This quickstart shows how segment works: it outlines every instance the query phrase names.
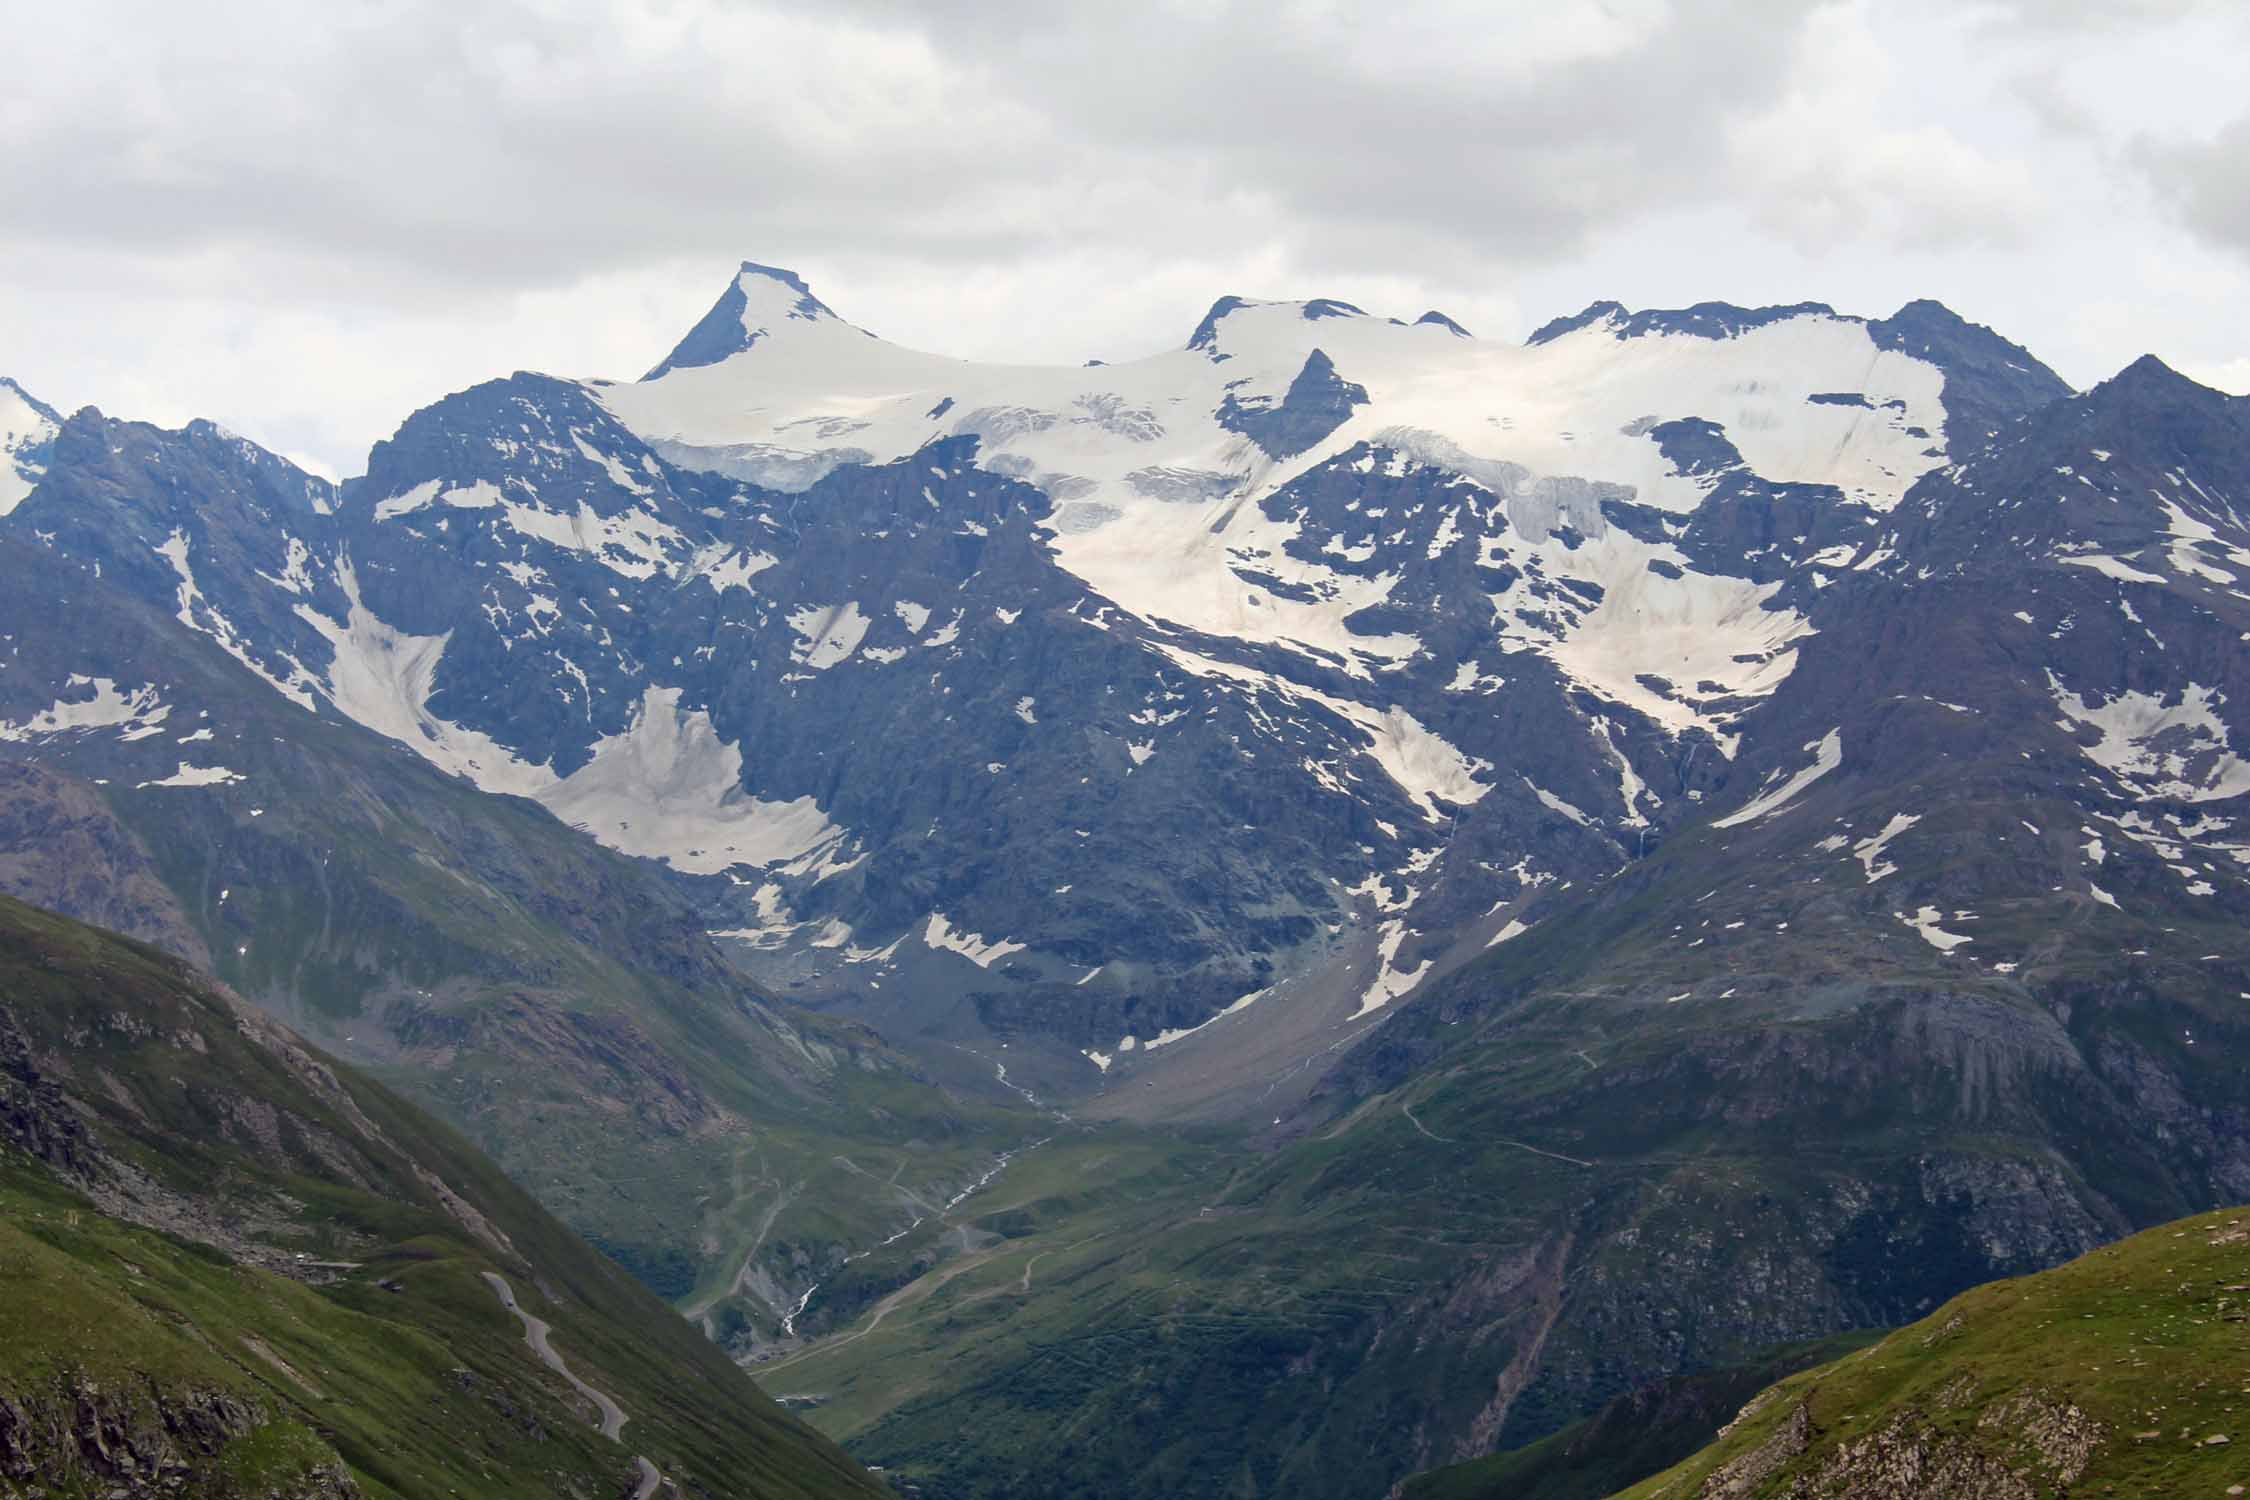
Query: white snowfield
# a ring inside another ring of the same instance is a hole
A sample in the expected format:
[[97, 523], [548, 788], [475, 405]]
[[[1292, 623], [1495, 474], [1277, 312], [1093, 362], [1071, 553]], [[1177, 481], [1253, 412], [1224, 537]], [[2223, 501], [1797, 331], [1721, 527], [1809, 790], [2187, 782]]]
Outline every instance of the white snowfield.
[[[1256, 501], [1364, 441], [1461, 476], [1458, 505], [1501, 507], [1510, 523], [1486, 562], [1537, 556], [1544, 576], [1599, 584], [1601, 603], [1534, 625], [1502, 612], [1510, 645], [1543, 653], [1602, 697], [1634, 708], [1676, 733], [1701, 724], [1731, 749], [1725, 714], [1697, 703], [1768, 694], [1795, 665], [1788, 643], [1808, 629], [1795, 613], [1764, 608], [1776, 586], [1696, 573], [1671, 545], [1644, 543], [1604, 525], [1597, 505], [1557, 500], [1559, 480], [1627, 486], [1637, 502], [1683, 516], [1701, 504], [1711, 480], [1678, 474], [1648, 429], [1687, 416], [1718, 423], [1752, 469], [1769, 480], [1837, 485], [1848, 502], [1887, 512], [1919, 476], [1942, 462], [1942, 372], [1903, 353], [1879, 349], [1859, 322], [1804, 314], [1723, 339], [1661, 334], [1619, 339], [1606, 319], [1534, 347], [1296, 302], [1241, 304], [1216, 320], [1207, 343], [1121, 364], [1071, 368], [977, 364], [903, 348], [870, 336], [772, 276], [748, 267], [738, 276], [748, 348], [710, 365], [674, 369], [651, 381], [588, 387], [614, 415], [677, 462], [721, 467], [748, 450], [766, 457], [763, 483], [800, 489], [845, 461], [896, 461], [943, 437], [975, 435], [981, 467], [1038, 484], [1056, 503], [1050, 538], [1061, 565], [1126, 611], [1210, 633], [1322, 653], [1361, 678], [1410, 661], [1422, 647], [1412, 636], [1358, 636], [1343, 619], [1387, 597], [1397, 577], [1366, 578], [1284, 555], [1299, 524], [1266, 518]], [[1277, 405], [1316, 348], [1369, 397], [1334, 433], [1281, 462], [1217, 420], [1223, 401]], [[1317, 603], [1283, 598], [1228, 565], [1247, 556], [1259, 571], [1313, 589]], [[1590, 540], [1570, 548], [1550, 535], [1559, 517]], [[1669, 696], [1640, 682], [1647, 675], [1675, 685]], [[1866, 405], [1810, 397], [1860, 396]]]
[[1759, 796], [1731, 815], [1712, 821], [1713, 828], [1729, 828], [1771, 817], [1787, 808], [1807, 787], [1836, 768], [1842, 762], [1842, 744], [1839, 730], [1831, 730], [1820, 740], [1803, 747], [1814, 755], [1812, 763], [1789, 777], [1779, 785]]

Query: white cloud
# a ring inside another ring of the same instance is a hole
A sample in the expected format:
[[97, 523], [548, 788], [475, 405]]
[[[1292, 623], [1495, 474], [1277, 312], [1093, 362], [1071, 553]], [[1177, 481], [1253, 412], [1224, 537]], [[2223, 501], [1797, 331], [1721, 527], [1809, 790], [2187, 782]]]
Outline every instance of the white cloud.
[[2036, 179], [2024, 161], [1980, 148], [1945, 125], [1896, 107], [1898, 74], [1908, 65], [1878, 36], [1866, 5], [1834, 5], [1814, 16], [1799, 40], [1787, 92], [1770, 111], [1738, 123], [1729, 136], [1733, 179], [1751, 187], [1748, 196], [1761, 223], [1808, 250], [1827, 251], [1857, 242], [1936, 249], [2023, 245], [2049, 229]]
[[2179, 372], [2200, 383], [2232, 395], [2250, 395], [2250, 355], [2229, 360], [2201, 362], [2190, 362]]

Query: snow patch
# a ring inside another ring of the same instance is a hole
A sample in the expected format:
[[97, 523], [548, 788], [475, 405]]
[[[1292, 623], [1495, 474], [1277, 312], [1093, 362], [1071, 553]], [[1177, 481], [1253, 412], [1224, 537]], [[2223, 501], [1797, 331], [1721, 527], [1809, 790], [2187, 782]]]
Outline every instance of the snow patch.
[[1841, 731], [1832, 729], [1819, 741], [1807, 744], [1802, 748], [1814, 752], [1815, 758], [1811, 765], [1799, 771], [1779, 786], [1757, 798], [1734, 813], [1713, 822], [1714, 828], [1729, 828], [1769, 817], [1781, 811], [1812, 783], [1836, 768], [1841, 762]]
[[1972, 940], [1966, 935], [1949, 932], [1939, 925], [1945, 919], [1943, 913], [1934, 906], [1924, 905], [1912, 916], [1902, 913], [1893, 913], [1896, 918], [1910, 927], [1929, 944], [1941, 952], [1947, 953]]
[[326, 695], [339, 711], [364, 726], [404, 744], [441, 769], [465, 778], [486, 791], [532, 797], [554, 782], [553, 772], [544, 764], [529, 765], [488, 735], [440, 719], [426, 707], [450, 633], [426, 637], [404, 634], [381, 621], [365, 606], [353, 567], [347, 558], [337, 564], [337, 579], [347, 601], [347, 618], [341, 625], [300, 602], [294, 612], [330, 643], [334, 653], [325, 684]]
[[2060, 561], [2070, 565], [2084, 567], [2118, 581], [2125, 582], [2160, 584], [2168, 582], [2162, 575], [2149, 573], [2135, 568], [2117, 558], [2105, 555], [2070, 555], [2059, 557]]
[[836, 606], [811, 606], [792, 612], [787, 621], [800, 640], [792, 649], [792, 659], [814, 671], [826, 670], [849, 658], [864, 638], [872, 622], [852, 600]]
[[24, 396], [12, 381], [0, 380], [0, 517], [6, 517], [31, 494], [44, 474], [44, 466], [32, 456], [52, 442], [60, 428]]
[[626, 731], [596, 741], [591, 760], [567, 778], [532, 794], [559, 818], [620, 852], [661, 861], [686, 873], [713, 874], [738, 865], [769, 866], [834, 848], [845, 836], [808, 795], [784, 802], [764, 801], [743, 790], [741, 750], [719, 738], [705, 710], [681, 711], [679, 689], [649, 687]]
[[938, 913], [932, 913], [924, 932], [924, 943], [932, 949], [956, 952], [984, 969], [1012, 953], [1025, 950], [1025, 944], [1004, 939], [988, 940], [978, 933], [955, 929], [949, 919]]
[[1561, 815], [1581, 827], [1591, 826], [1592, 822], [1588, 815], [1571, 803], [1533, 783], [1526, 777], [1523, 782], [1535, 795], [1538, 801], [1548, 809]]
[[1517, 937], [1530, 930], [1532, 925], [1517, 919], [1512, 918], [1485, 943], [1486, 948], [1496, 947]]
[[714, 543], [698, 551], [690, 562], [690, 572], [708, 584], [716, 594], [736, 587], [752, 593], [751, 582], [759, 573], [778, 564], [778, 558], [748, 549], [734, 550], [721, 543]]
[[1403, 920], [1392, 919], [1381, 924], [1375, 963], [1375, 976], [1362, 994], [1352, 1019], [1357, 1020], [1383, 1008], [1413, 989], [1432, 966], [1432, 961], [1426, 960], [1410, 969], [1394, 968], [1396, 957], [1408, 932]]
[[1854, 856], [1862, 863], [1869, 884], [1875, 883], [1889, 875], [1897, 872], [1897, 866], [1883, 859], [1884, 852], [1891, 841], [1921, 821], [1921, 815], [1896, 814], [1892, 817], [1878, 834], [1855, 845]]
[[183, 788], [204, 787], [238, 782], [247, 779], [240, 774], [224, 767], [196, 767], [183, 760], [171, 776], [137, 783], [140, 789], [164, 787]]
[[615, 457], [593, 447], [580, 432], [574, 430], [571, 435], [574, 444], [582, 457], [602, 467], [614, 485], [645, 498], [653, 494], [653, 490]]
[[[2224, 702], [2215, 689], [2191, 683], [2170, 704], [2157, 695], [2127, 689], [2104, 704], [2066, 688], [2049, 672], [2050, 689], [2064, 718], [2059, 727], [2080, 740], [2081, 753], [2147, 799], [2214, 801], [2250, 792], [2250, 764], [2230, 749], [2228, 728], [2216, 710]], [[2083, 742], [2089, 731], [2096, 737], [2091, 745]]]
[[1167, 1029], [1142, 1044], [1148, 1050], [1152, 1051], [1168, 1046], [1193, 1035], [1227, 1017], [1240, 1013], [1271, 992], [1271, 986], [1241, 996], [1196, 1026], [1179, 1029]]
[[123, 739], [132, 740], [156, 733], [170, 712], [152, 685], [121, 692], [111, 678], [72, 674], [66, 681], [70, 688], [92, 688], [91, 697], [75, 701], [61, 699], [23, 722], [0, 721], [0, 741], [22, 742], [66, 733], [124, 727]]
[[439, 480], [424, 481], [397, 495], [377, 502], [373, 517], [379, 522], [422, 509], [434, 503], [460, 509], [489, 509], [503, 504], [503, 495], [490, 481], [478, 480], [464, 486], [448, 488]]
[[505, 522], [519, 533], [590, 558], [623, 577], [643, 581], [669, 569], [677, 555], [686, 549], [686, 539], [679, 531], [643, 509], [636, 508], [605, 517], [581, 503], [573, 513], [563, 514], [537, 506], [501, 501]]

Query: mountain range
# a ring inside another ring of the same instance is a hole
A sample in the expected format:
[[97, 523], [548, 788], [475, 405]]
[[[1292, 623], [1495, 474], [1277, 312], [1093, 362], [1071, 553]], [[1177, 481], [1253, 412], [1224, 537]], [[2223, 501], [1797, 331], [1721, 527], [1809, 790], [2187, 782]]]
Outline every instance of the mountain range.
[[2138, 1228], [2250, 1196], [2250, 1092], [2231, 1063], [2250, 1001], [2250, 763], [2250, 407], [2146, 359], [2079, 393], [2019, 346], [1928, 301], [1875, 321], [1815, 305], [1636, 312], [1602, 301], [1517, 343], [1338, 303], [1219, 300], [1183, 343], [1149, 358], [1071, 368], [985, 366], [899, 348], [842, 319], [791, 273], [745, 263], [704, 318], [638, 382], [508, 376], [417, 411], [339, 486], [206, 422], [173, 432], [0, 390], [0, 885], [174, 952], [444, 1117], [834, 1436], [939, 1495], [1358, 1494], [1551, 1432], [1653, 1377], [1748, 1362], [1797, 1339], [1911, 1320], [1974, 1282], [2050, 1266]]

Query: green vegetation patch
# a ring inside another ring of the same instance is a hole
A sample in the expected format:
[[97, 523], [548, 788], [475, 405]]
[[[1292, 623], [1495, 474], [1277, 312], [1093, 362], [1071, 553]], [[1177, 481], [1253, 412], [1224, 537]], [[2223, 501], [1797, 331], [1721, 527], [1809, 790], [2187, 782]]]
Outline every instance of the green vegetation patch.
[[1785, 1380], [1756, 1397], [1718, 1441], [1686, 1462], [1625, 1492], [1634, 1500], [1860, 1494], [1878, 1475], [1908, 1473], [1928, 1500], [2028, 1500], [2062, 1493], [2127, 1497], [2220, 1496], [2250, 1482], [2250, 1210], [2200, 1215], [2135, 1236], [2048, 1272], [1977, 1287], [1865, 1351]]

